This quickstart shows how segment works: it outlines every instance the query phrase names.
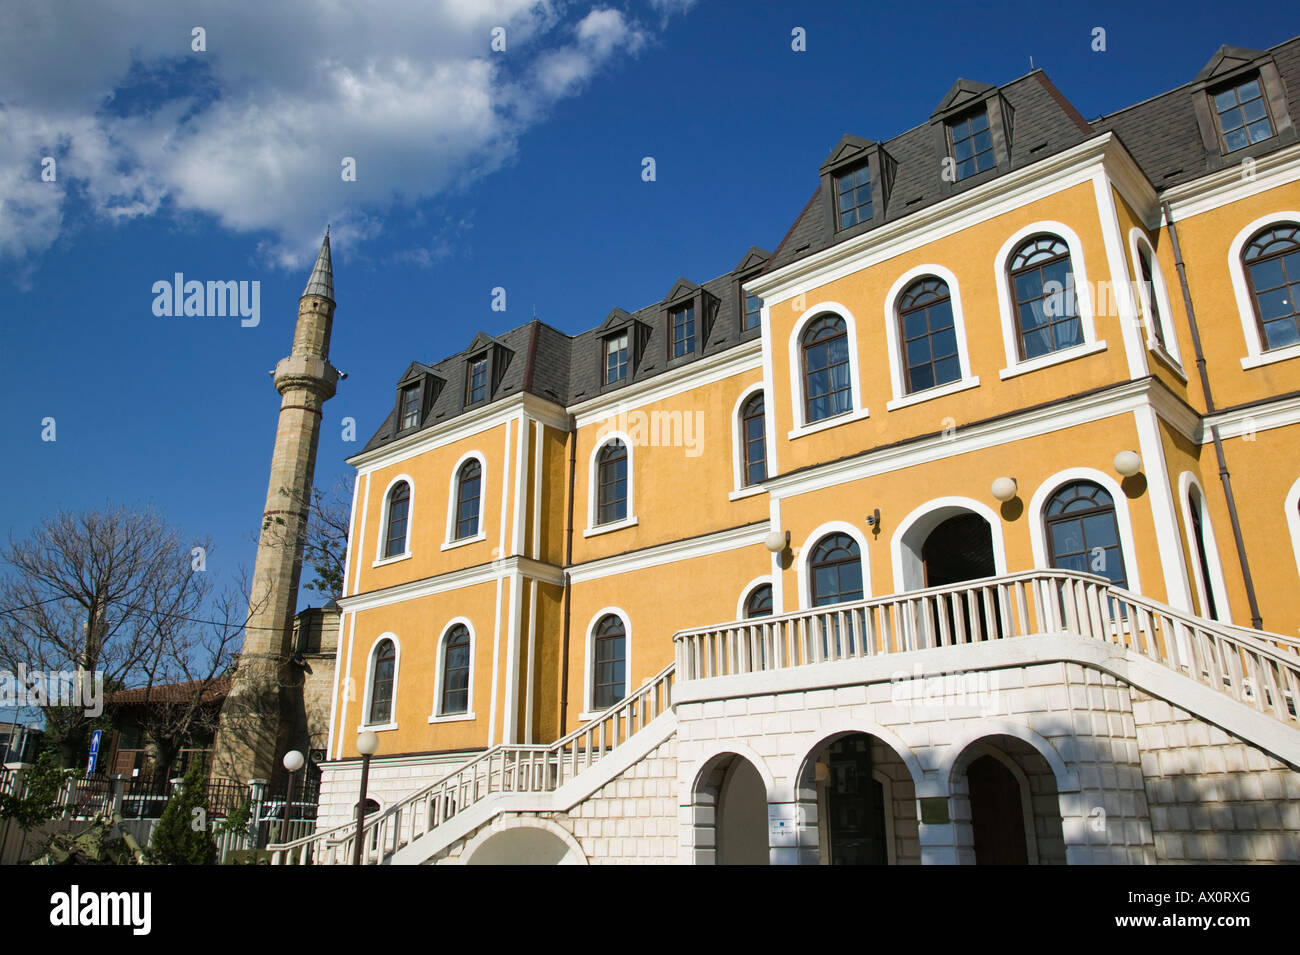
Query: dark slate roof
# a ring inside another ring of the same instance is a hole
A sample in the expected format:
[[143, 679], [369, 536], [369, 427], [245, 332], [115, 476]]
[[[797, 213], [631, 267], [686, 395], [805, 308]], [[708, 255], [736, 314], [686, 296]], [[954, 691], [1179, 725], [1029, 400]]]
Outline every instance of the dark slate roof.
[[[1175, 89], [1094, 121], [1091, 127], [1098, 132], [1114, 131], [1156, 189], [1161, 190], [1190, 181], [1223, 166], [1219, 154], [1207, 151], [1200, 135], [1194, 108], [1193, 86], [1210, 76], [1212, 68], [1224, 58], [1236, 54], [1253, 57], [1259, 53], [1221, 46], [1196, 79]], [[1268, 49], [1287, 92], [1289, 112], [1293, 122], [1300, 118], [1300, 36]], [[1284, 145], [1274, 138], [1232, 154], [1233, 158], [1270, 152]]]
[[[1059, 93], [1040, 69], [998, 88], [1013, 112], [1009, 169], [1018, 169], [1074, 146], [1094, 135], [1086, 123]], [[945, 187], [940, 174], [947, 153], [940, 148], [943, 141], [928, 122], [881, 143], [885, 151], [898, 165], [884, 216], [876, 216], [867, 227], [853, 235], [870, 232], [988, 180], [983, 174]], [[767, 270], [777, 269], [836, 244], [837, 239], [826, 211], [825, 185], [819, 185], [810, 202], [776, 251]], [[978, 82], [959, 80], [942, 100], [936, 115], [964, 91], [982, 92], [993, 88]]]
[[[739, 331], [739, 279], [778, 269], [852, 236], [869, 232], [1013, 170], [1020, 169], [1109, 131], [1118, 137], [1157, 190], [1186, 182], [1223, 165], [1206, 151], [1195, 116], [1193, 90], [1198, 80], [1088, 123], [1039, 69], [999, 87], [959, 78], [940, 101], [929, 121], [878, 144], [894, 163], [894, 178], [884, 214], [836, 239], [820, 184], [773, 254], [751, 246], [734, 271], [702, 283], [703, 292], [718, 300], [717, 318], [701, 350], [689, 358], [668, 361], [667, 304], [700, 288], [688, 278], [679, 278], [660, 301], [631, 313], [615, 307], [598, 327], [572, 337], [535, 319], [496, 338], [479, 333], [464, 351], [431, 365], [412, 364], [407, 371], [433, 375], [444, 383], [420, 428], [425, 429], [462, 415], [469, 356], [485, 348], [498, 345], [510, 358], [490, 402], [526, 391], [567, 406], [653, 378], [681, 365], [725, 351], [758, 335], [758, 330]], [[1009, 107], [1012, 121], [1008, 166], [948, 185], [940, 177], [947, 144], [934, 125], [940, 116], [990, 95], [1000, 96]], [[640, 322], [646, 335], [640, 363], [630, 370], [627, 383], [603, 388], [601, 342], [611, 329], [631, 321]], [[1299, 36], [1269, 49], [1288, 96], [1290, 116], [1300, 121], [1300, 40]], [[1263, 54], [1224, 46], [1212, 57], [1198, 81], [1213, 75], [1217, 67]], [[393, 440], [397, 412], [395, 407], [363, 450], [375, 449]], [[878, 146], [870, 139], [848, 134], [840, 140], [831, 157]], [[1284, 143], [1277, 137], [1232, 155], [1258, 155], [1294, 142], [1294, 135]], [[321, 254], [328, 257], [328, 238]]]

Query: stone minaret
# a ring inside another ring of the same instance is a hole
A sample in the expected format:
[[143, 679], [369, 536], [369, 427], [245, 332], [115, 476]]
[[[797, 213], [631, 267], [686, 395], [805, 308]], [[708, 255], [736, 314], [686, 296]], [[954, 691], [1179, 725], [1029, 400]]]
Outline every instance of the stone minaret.
[[290, 671], [293, 630], [310, 497], [324, 402], [334, 395], [340, 373], [328, 361], [334, 303], [330, 244], [328, 230], [300, 301], [291, 355], [281, 360], [273, 372], [275, 388], [282, 396], [261, 535], [256, 557], [246, 633], [232, 689], [223, 708], [212, 775], [246, 782], [253, 778], [276, 779], [283, 773], [279, 758], [296, 742], [291, 739], [301, 706], [302, 673]]

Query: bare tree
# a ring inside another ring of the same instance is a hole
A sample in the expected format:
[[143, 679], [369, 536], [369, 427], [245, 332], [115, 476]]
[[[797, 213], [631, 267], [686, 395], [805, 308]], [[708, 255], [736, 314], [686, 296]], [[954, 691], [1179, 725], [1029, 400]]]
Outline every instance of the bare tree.
[[313, 489], [305, 544], [304, 561], [315, 572], [315, 579], [306, 584], [306, 588], [336, 598], [342, 595], [351, 511], [352, 489], [341, 479], [337, 479], [325, 490]]
[[[10, 671], [42, 675], [75, 673], [100, 676], [107, 691], [175, 676], [179, 659], [212, 673], [227, 667], [234, 634], [217, 637], [196, 635], [194, 620], [201, 617], [210, 595], [209, 575], [202, 571], [207, 544], [189, 543], [154, 510], [118, 509], [77, 513], [62, 512], [38, 526], [26, 540], [11, 540], [2, 557], [10, 568], [0, 583], [0, 663]], [[71, 763], [85, 751], [88, 732], [97, 717], [92, 708], [49, 699], [44, 706], [47, 737], [59, 746], [65, 763]]]

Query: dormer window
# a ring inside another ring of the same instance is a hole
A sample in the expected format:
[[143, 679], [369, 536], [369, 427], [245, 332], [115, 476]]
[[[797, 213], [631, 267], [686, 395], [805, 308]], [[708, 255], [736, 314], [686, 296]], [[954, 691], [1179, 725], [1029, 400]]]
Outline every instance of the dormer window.
[[692, 354], [696, 351], [696, 319], [694, 302], [670, 311], [671, 327], [671, 354], [674, 359]]
[[869, 165], [864, 163], [856, 168], [835, 176], [836, 205], [838, 217], [838, 229], [845, 229], [872, 218], [873, 214], [870, 171]]
[[759, 297], [750, 293], [745, 293], [745, 301], [742, 325], [742, 330], [746, 330], [759, 327], [761, 320], [762, 301]]
[[420, 423], [421, 411], [421, 403], [420, 384], [407, 385], [402, 390], [400, 430], [404, 431], [416, 427]]
[[954, 161], [956, 178], [960, 180], [994, 167], [996, 163], [987, 109], [981, 108], [947, 124], [951, 157]]
[[487, 400], [488, 395], [488, 357], [484, 355], [470, 360], [466, 404], [471, 405]]
[[629, 335], [626, 330], [618, 334], [605, 338], [604, 351], [605, 358], [604, 371], [604, 384], [609, 385], [627, 380], [629, 361]]
[[1211, 94], [1214, 109], [1225, 153], [1237, 150], [1272, 137], [1274, 131], [1260, 79], [1257, 74], [1242, 81], [1216, 91]]

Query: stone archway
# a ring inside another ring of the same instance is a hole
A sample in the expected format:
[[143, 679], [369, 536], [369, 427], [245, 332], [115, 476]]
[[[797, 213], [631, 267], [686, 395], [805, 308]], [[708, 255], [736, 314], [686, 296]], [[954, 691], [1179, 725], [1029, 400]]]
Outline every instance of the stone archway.
[[586, 856], [572, 835], [554, 823], [544, 819], [512, 819], [499, 822], [478, 834], [466, 847], [461, 857], [462, 864], [470, 865], [587, 865]]
[[987, 735], [967, 745], [952, 765], [950, 780], [953, 810], [952, 814], [959, 861], [968, 864], [1066, 864], [1066, 850], [1060, 804], [1060, 782], [1047, 759], [1030, 744], [1013, 736]]
[[920, 859], [915, 787], [910, 769], [896, 751], [882, 740], [866, 732], [840, 732], [820, 741], [805, 757], [797, 778], [796, 795], [802, 819], [811, 821], [800, 834], [801, 861], [807, 864], [917, 864]]
[[767, 811], [768, 803], [767, 785], [758, 769], [746, 758], [735, 753], [720, 753], [708, 761], [697, 776], [692, 793], [692, 801], [695, 818], [694, 832], [697, 864], [738, 865], [768, 865], [770, 860]]

